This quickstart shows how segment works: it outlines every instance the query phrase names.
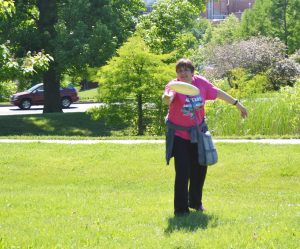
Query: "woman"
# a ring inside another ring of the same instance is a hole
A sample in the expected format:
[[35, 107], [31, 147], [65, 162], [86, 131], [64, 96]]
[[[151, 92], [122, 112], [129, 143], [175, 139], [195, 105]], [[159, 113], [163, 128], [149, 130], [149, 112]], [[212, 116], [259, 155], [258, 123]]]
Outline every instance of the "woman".
[[[206, 100], [213, 100], [217, 98], [221, 99], [230, 104], [234, 105], [240, 112], [244, 119], [247, 115], [247, 110], [239, 101], [223, 91], [217, 88], [202, 76], [194, 75], [194, 71], [195, 67], [189, 59], [180, 59], [176, 64], [176, 69], [177, 79], [170, 82], [166, 85], [163, 96], [163, 100], [169, 107], [167, 118], [167, 124], [171, 124], [175, 127], [181, 127], [186, 129], [175, 129], [175, 134], [171, 144], [167, 140], [167, 165], [172, 156], [174, 156], [175, 167], [174, 210], [174, 215], [184, 215], [189, 213], [189, 207], [198, 211], [204, 211], [202, 200], [202, 191], [207, 171], [207, 165], [200, 165], [198, 162], [198, 156], [197, 143], [191, 142], [191, 134], [186, 128], [192, 127], [201, 124], [202, 131], [206, 131], [207, 127], [204, 120], [205, 116], [204, 104]], [[189, 96], [178, 93], [170, 89], [169, 83], [176, 81], [182, 81], [194, 85], [200, 90], [200, 94], [195, 96]]]

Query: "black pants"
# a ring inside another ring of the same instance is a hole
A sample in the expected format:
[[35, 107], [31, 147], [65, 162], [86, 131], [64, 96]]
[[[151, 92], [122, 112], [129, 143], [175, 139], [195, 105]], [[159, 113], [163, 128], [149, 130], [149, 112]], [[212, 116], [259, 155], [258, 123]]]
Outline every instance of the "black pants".
[[175, 178], [174, 197], [174, 209], [175, 213], [181, 213], [188, 212], [190, 207], [195, 209], [199, 208], [202, 203], [202, 192], [207, 171], [207, 166], [199, 165], [198, 160], [197, 144], [192, 143], [188, 140], [183, 139], [175, 136], [173, 150], [175, 161], [175, 170], [176, 174]]

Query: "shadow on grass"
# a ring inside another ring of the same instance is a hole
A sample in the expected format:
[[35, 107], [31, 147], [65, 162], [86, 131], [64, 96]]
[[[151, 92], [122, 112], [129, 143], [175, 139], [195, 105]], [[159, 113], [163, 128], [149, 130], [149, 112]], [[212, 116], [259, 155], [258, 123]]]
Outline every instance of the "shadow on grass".
[[168, 235], [175, 231], [180, 231], [193, 232], [199, 229], [207, 229], [209, 225], [209, 227], [216, 227], [218, 222], [218, 218], [216, 216], [212, 215], [208, 215], [204, 213], [198, 212], [193, 212], [188, 215], [179, 217], [175, 216], [168, 219], [168, 226], [165, 230], [164, 232]]
[[121, 126], [115, 127], [107, 126], [103, 120], [98, 120], [96, 121], [91, 119], [90, 116], [84, 113], [51, 113], [49, 114], [21, 115], [0, 116], [0, 135], [3, 136], [22, 135], [41, 136], [85, 136], [89, 137], [108, 136], [112, 135], [112, 131], [116, 131], [124, 129], [124, 126], [120, 125]]

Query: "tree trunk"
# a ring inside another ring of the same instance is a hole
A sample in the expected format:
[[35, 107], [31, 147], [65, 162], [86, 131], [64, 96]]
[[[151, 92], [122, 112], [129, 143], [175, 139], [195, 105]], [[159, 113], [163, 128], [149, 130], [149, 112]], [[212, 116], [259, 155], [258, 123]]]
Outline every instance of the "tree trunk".
[[[40, 34], [41, 43], [41, 47], [47, 53], [54, 57], [55, 46], [53, 41], [56, 36], [56, 34], [54, 26], [57, 22], [57, 7], [56, 0], [38, 0], [37, 4], [40, 14], [38, 22], [38, 26]], [[54, 62], [51, 63], [48, 71], [43, 74], [44, 92], [45, 101], [43, 113], [58, 112], [62, 112], [62, 108], [61, 103], [59, 89], [60, 84], [59, 80], [60, 78], [60, 74], [57, 68], [57, 63], [54, 58]]]
[[232, 88], [234, 87], [232, 83], [231, 77], [231, 73], [229, 72], [227, 72], [226, 75], [229, 86]]
[[138, 94], [137, 96], [138, 112], [138, 135], [144, 135], [143, 118], [143, 112], [142, 105], [143, 103], [142, 98], [142, 94]]
[[284, 41], [286, 46], [285, 51], [285, 57], [288, 58], [288, 35], [287, 18], [287, 14], [288, 0], [286, 0], [284, 1], [283, 12], [283, 16], [284, 32]]
[[48, 71], [43, 74], [44, 90], [44, 98], [45, 98], [44, 102], [44, 106], [43, 113], [45, 113], [62, 112], [62, 108], [60, 94], [60, 85], [58, 77], [58, 73], [57, 73], [55, 64], [51, 63], [49, 68]]

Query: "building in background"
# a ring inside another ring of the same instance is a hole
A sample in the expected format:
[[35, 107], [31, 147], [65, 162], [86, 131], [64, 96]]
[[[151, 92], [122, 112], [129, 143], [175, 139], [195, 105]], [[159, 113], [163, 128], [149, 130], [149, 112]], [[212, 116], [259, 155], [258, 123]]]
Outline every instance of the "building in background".
[[243, 12], [247, 9], [251, 8], [255, 1], [256, 0], [207, 0], [206, 7], [206, 11], [201, 15], [204, 17], [215, 22], [216, 21], [220, 21], [225, 19], [228, 15], [233, 14], [239, 18], [240, 19]]
[[[247, 9], [251, 8], [255, 1], [256, 0], [206, 0], [206, 11], [200, 15], [214, 22], [218, 22], [224, 20], [228, 15], [233, 14], [237, 16], [239, 18], [241, 18], [242, 13]], [[147, 13], [151, 12], [152, 10], [152, 5], [159, 0], [144, 0], [145, 3], [147, 7]]]

